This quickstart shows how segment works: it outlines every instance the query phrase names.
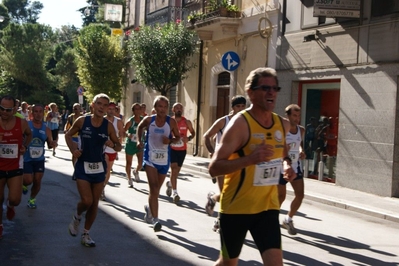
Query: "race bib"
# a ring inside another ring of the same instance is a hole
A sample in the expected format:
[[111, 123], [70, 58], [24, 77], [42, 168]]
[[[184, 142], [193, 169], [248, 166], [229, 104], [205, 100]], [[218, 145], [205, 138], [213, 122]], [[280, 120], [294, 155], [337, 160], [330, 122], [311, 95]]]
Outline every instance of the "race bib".
[[30, 157], [34, 159], [36, 158], [40, 158], [43, 155], [44, 149], [43, 147], [31, 147], [33, 146], [29, 147], [29, 149]]
[[137, 134], [132, 134], [131, 139], [132, 142], [137, 142]]
[[93, 174], [104, 173], [103, 163], [101, 162], [84, 162], [84, 170], [86, 174]]
[[152, 163], [160, 165], [167, 165], [168, 161], [168, 151], [164, 149], [155, 149], [151, 151], [150, 152], [150, 158]]
[[19, 153], [18, 150], [18, 144], [0, 144], [0, 158], [7, 158], [9, 159], [14, 158], [18, 158]]
[[51, 122], [54, 123], [58, 124], [59, 122], [58, 118], [55, 118], [55, 117], [51, 119]]
[[279, 159], [272, 160], [268, 162], [263, 162], [256, 165], [255, 168], [254, 178], [253, 185], [256, 186], [268, 186], [277, 185], [279, 182], [280, 175], [282, 174], [282, 160], [281, 158]]
[[171, 146], [174, 147], [183, 147], [184, 145], [184, 141], [183, 143], [182, 139], [178, 139], [180, 140], [176, 143], [171, 143]]

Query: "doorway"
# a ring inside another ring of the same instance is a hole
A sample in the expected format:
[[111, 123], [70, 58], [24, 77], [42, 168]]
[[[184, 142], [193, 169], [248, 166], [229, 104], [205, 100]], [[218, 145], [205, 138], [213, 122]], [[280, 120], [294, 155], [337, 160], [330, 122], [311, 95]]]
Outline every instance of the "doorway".
[[305, 126], [305, 134], [304, 147], [307, 159], [305, 165], [305, 176], [312, 178], [331, 182], [335, 182], [336, 162], [338, 147], [338, 130], [339, 112], [340, 90], [340, 81], [313, 81], [300, 83], [302, 113], [301, 120], [301, 124]]

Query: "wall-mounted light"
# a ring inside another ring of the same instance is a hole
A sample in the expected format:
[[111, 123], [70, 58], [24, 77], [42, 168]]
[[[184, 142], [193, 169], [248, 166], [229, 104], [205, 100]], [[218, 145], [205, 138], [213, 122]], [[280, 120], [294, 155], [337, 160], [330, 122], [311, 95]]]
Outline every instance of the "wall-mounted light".
[[303, 42], [309, 42], [317, 39], [316, 34], [312, 34], [304, 36]]
[[311, 34], [304, 36], [303, 42], [308, 42], [316, 40], [318, 40], [321, 34], [320, 31], [316, 30], [314, 34]]

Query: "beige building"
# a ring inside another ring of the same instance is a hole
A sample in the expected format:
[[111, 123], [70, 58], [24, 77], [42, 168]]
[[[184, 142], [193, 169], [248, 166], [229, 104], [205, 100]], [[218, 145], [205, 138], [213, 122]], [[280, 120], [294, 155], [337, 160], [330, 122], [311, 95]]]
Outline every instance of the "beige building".
[[[307, 0], [300, 1], [286, 0], [247, 1], [243, 0], [232, 1], [242, 13], [241, 16], [229, 16], [209, 9], [202, 0], [168, 1], [155, 0], [137, 1], [131, 0], [127, 14], [130, 19], [129, 27], [160, 22], [173, 21], [177, 18], [186, 21], [189, 13], [194, 10], [206, 13], [204, 17], [186, 26], [198, 33], [200, 53], [192, 57], [199, 66], [189, 76], [170, 93], [171, 102], [180, 101], [185, 107], [185, 115], [193, 122], [198, 137], [190, 144], [188, 152], [204, 157], [208, 156], [201, 137], [217, 118], [227, 114], [230, 109], [229, 103], [232, 96], [238, 94], [244, 95], [244, 80], [252, 69], [263, 66], [277, 68], [281, 89], [275, 111], [281, 115], [288, 104], [297, 103], [302, 107], [302, 126], [308, 124], [311, 117], [328, 122], [328, 131], [320, 142], [320, 149], [310, 148], [305, 174], [310, 177], [334, 182], [338, 185], [383, 196], [399, 197], [399, 149], [398, 112], [399, 40], [399, 0], [353, 0], [329, 1]], [[155, 94], [147, 90], [143, 85], [135, 83], [130, 85], [126, 93], [125, 105], [129, 106], [136, 101], [147, 103], [148, 113]], [[226, 53], [238, 55], [240, 63], [229, 69], [235, 63], [226, 57]]]
[[[188, 148], [188, 153], [206, 157], [208, 153], [203, 143], [202, 136], [216, 119], [229, 113], [231, 109], [230, 100], [236, 94], [245, 95], [244, 88], [245, 79], [252, 69], [262, 66], [276, 67], [276, 52], [278, 32], [279, 6], [277, 1], [264, 1], [256, 5], [249, 1], [232, 1], [242, 13], [238, 15], [223, 15], [217, 10], [211, 11], [204, 1], [136, 1], [132, 0], [128, 6], [127, 16], [129, 17], [126, 28], [133, 28], [140, 25], [160, 23], [179, 19], [191, 29], [196, 31], [199, 37], [198, 43], [199, 53], [192, 58], [199, 66], [189, 73], [189, 77], [176, 87], [169, 95], [171, 103], [178, 101], [183, 103], [185, 107], [185, 116], [192, 121], [198, 137], [192, 141]], [[124, 104], [126, 108], [125, 115], [129, 115], [130, 106], [134, 102], [146, 102], [148, 113], [151, 109], [152, 101], [157, 94], [149, 91], [141, 84], [130, 84], [125, 94]], [[205, 18], [196, 21], [194, 25], [187, 24], [187, 16], [192, 11], [205, 12]], [[227, 52], [233, 53], [239, 57], [235, 60], [227, 58]], [[281, 99], [290, 94], [286, 91], [281, 93]], [[134, 70], [130, 70], [130, 79], [134, 80]], [[222, 61], [223, 55], [225, 55], [225, 68]]]

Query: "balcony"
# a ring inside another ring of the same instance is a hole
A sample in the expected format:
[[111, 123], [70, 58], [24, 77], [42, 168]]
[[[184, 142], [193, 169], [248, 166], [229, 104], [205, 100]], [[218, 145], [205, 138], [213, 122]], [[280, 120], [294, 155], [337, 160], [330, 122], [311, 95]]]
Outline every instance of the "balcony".
[[236, 36], [238, 28], [241, 24], [241, 12], [231, 12], [225, 13], [220, 10], [210, 12], [201, 15], [196, 19], [190, 21], [191, 24], [189, 28], [196, 31], [198, 35], [201, 40], [211, 40], [213, 41], [227, 38], [232, 36]]

